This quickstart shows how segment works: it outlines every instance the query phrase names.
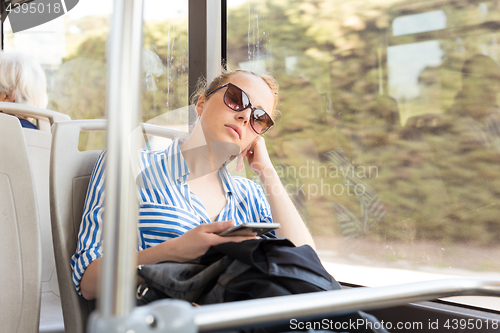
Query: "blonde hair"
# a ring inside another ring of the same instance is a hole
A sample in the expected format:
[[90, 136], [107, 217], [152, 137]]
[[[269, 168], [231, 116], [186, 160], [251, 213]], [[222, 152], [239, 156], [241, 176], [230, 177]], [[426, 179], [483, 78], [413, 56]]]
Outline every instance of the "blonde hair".
[[278, 92], [279, 88], [278, 84], [273, 76], [269, 74], [258, 74], [248, 70], [238, 69], [233, 71], [229, 70], [223, 70], [221, 74], [212, 80], [210, 84], [207, 84], [206, 78], [200, 78], [197, 83], [196, 89], [191, 98], [191, 104], [195, 104], [200, 96], [206, 96], [212, 91], [228, 82], [231, 76], [235, 74], [240, 73], [248, 74], [256, 76], [262, 79], [269, 87], [271, 91], [274, 98], [273, 109], [270, 111], [274, 119], [279, 112], [276, 108], [278, 101]]
[[47, 107], [48, 99], [46, 89], [46, 77], [44, 72], [39, 63], [32, 57], [25, 54], [14, 52], [0, 52], [0, 93], [4, 93], [8, 95], [15, 93], [15, 102], [42, 108]]

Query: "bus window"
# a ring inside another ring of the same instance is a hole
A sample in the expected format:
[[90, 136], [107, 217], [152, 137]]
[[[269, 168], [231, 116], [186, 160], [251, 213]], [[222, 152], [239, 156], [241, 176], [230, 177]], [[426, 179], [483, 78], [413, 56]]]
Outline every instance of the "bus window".
[[143, 121], [188, 132], [188, 107], [189, 103], [188, 80], [188, 0], [177, 1], [145, 0], [144, 5], [144, 45], [145, 50], [143, 54], [144, 81], [143, 94]]
[[[280, 84], [280, 116], [274, 129], [265, 134], [266, 141], [276, 169], [315, 238], [322, 260], [338, 280], [359, 285], [377, 286], [457, 276], [500, 277], [500, 268], [498, 240], [500, 233], [500, 114], [498, 100], [500, 71], [498, 50], [500, 9], [496, 1], [471, 2], [467, 1], [395, 0], [382, 3], [375, 0], [350, 1], [228, 0], [227, 35], [227, 62], [229, 67], [272, 72]], [[500, 310], [498, 300], [479, 298], [454, 300]]]
[[[106, 55], [106, 43], [109, 33], [113, 0], [102, 1], [80, 1], [74, 8], [63, 15], [42, 25], [13, 34], [8, 17], [4, 24], [4, 50], [22, 52], [35, 56], [46, 72], [49, 101], [47, 108], [67, 114], [73, 119], [92, 119], [105, 118], [107, 60]], [[143, 67], [144, 71], [142, 117], [143, 121], [187, 131], [188, 112], [187, 57], [187, 0], [183, 1], [168, 2], [155, 0], [145, 0], [144, 15], [144, 36]], [[94, 132], [88, 132], [82, 135], [79, 147], [82, 150], [103, 149], [105, 145], [105, 136]], [[149, 147], [157, 147], [162, 142], [149, 142]]]

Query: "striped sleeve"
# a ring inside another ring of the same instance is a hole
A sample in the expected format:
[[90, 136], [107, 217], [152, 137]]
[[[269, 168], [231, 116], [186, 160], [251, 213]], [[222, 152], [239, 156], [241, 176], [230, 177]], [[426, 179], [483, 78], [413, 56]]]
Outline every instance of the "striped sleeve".
[[80, 284], [82, 276], [90, 263], [103, 255], [101, 247], [102, 243], [101, 237], [102, 231], [102, 222], [104, 214], [104, 193], [105, 151], [103, 151], [96, 162], [89, 184], [85, 201], [84, 209], [80, 226], [76, 252], [71, 259], [71, 265], [73, 272], [73, 281], [79, 295], [81, 295]]
[[261, 187], [257, 184], [253, 182], [252, 181], [254, 188], [255, 186], [256, 198], [259, 213], [260, 221], [266, 223], [273, 223], [270, 206], [264, 193]]
[[236, 176], [232, 177], [237, 185], [237, 192], [236, 196], [241, 198], [236, 201], [242, 201], [240, 204], [236, 206], [236, 211], [241, 211], [242, 214], [246, 216], [246, 222], [252, 222], [273, 223], [270, 206], [264, 193], [260, 185], [246, 178]]

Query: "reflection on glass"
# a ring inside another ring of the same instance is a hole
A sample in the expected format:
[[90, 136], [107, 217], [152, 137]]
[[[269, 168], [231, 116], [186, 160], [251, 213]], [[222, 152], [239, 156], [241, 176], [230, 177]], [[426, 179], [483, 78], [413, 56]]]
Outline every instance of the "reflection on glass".
[[188, 40], [187, 35], [188, 23], [187, 19], [188, 1], [167, 2], [158, 0], [146, 0], [144, 15], [144, 38], [143, 67], [144, 71], [143, 100], [143, 121], [184, 131], [188, 131], [188, 55]]
[[[411, 103], [406, 101], [411, 101], [417, 97], [425, 94], [419, 81], [420, 75], [423, 70], [427, 68], [441, 65], [441, 60], [443, 53], [439, 41], [432, 40], [423, 42], [393, 46], [387, 47], [387, 63], [389, 75], [388, 81], [389, 87], [389, 94], [397, 100], [404, 112], [401, 116], [403, 125], [408, 118], [419, 113], [429, 113], [428, 109], [420, 110], [420, 103]], [[433, 112], [442, 112], [442, 110], [436, 110]]]
[[446, 15], [442, 10], [425, 13], [417, 14], [399, 17], [393, 20], [392, 25], [392, 32], [393, 36], [398, 36], [423, 32], [439, 30], [446, 28]]
[[[295, 1], [234, 1], [228, 0], [228, 63], [230, 68], [245, 67], [274, 73], [280, 85], [280, 116], [275, 127], [265, 135], [268, 148], [281, 179], [314, 236], [322, 257], [337, 278], [348, 282], [369, 285], [391, 284], [461, 275], [471, 276], [500, 277], [500, 249], [496, 241], [500, 236], [500, 150], [498, 94], [500, 90], [498, 76], [499, 71], [498, 34], [489, 22], [500, 20], [500, 13], [496, 1], [484, 1], [479, 4], [462, 1], [421, 1], [397, 0], [387, 4], [372, 0], [342, 2], [323, 0], [298, 6]], [[473, 304], [487, 306], [482, 299]], [[499, 304], [487, 304], [500, 310]]]
[[[66, 14], [50, 22], [13, 35], [7, 19], [5, 26], [5, 50], [29, 53], [35, 56], [46, 71], [48, 83], [49, 103], [48, 108], [70, 115], [72, 119], [105, 118], [105, 101], [107, 64], [106, 53], [106, 42], [109, 35], [110, 23], [113, 1], [97, 1], [79, 1], [77, 6]], [[187, 72], [187, 1], [168, 2], [155, 0], [146, 0], [144, 12], [144, 36], [143, 67], [144, 71], [143, 94], [143, 121], [154, 119], [154, 123], [178, 128], [187, 131], [187, 107], [188, 103]], [[102, 142], [88, 139], [97, 148], [102, 148]]]

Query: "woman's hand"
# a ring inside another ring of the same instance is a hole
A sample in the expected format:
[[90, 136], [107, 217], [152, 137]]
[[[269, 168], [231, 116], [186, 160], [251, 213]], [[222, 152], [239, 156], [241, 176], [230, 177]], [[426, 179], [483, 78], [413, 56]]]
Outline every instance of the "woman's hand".
[[246, 157], [250, 166], [251, 170], [253, 171], [262, 178], [263, 173], [265, 172], [266, 168], [274, 168], [271, 161], [266, 147], [264, 137], [259, 136], [238, 156], [237, 165], [237, 171], [241, 171], [243, 169], [244, 159]]
[[172, 250], [173, 259], [179, 262], [183, 262], [193, 260], [206, 253], [207, 250], [212, 246], [229, 242], [239, 242], [250, 239], [254, 239], [256, 236], [231, 236], [223, 237], [216, 234], [226, 230], [234, 226], [234, 222], [231, 220], [227, 221], [224, 221], [202, 224], [180, 236], [163, 243], [161, 244], [168, 244]]

